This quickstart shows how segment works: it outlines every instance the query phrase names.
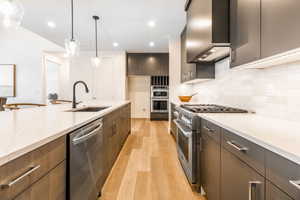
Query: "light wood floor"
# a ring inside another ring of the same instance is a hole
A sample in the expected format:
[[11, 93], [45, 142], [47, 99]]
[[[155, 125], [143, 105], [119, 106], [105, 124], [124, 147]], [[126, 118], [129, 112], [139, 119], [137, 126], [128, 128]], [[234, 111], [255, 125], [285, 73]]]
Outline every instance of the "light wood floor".
[[157, 122], [153, 122], [141, 119], [139, 120], [132, 120], [132, 134], [129, 136], [111, 173], [103, 188], [101, 200], [205, 200], [193, 191], [189, 185], [177, 158], [176, 147], [175, 142], [172, 137], [168, 132], [168, 123], [159, 121]]

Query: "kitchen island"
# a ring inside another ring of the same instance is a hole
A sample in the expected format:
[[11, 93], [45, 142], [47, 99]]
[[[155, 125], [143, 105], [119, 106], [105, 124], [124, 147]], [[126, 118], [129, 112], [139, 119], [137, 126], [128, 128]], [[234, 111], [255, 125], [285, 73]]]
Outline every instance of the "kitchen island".
[[[78, 173], [83, 172], [87, 169], [92, 170], [89, 175], [93, 175], [93, 181], [90, 178], [87, 180], [82, 179], [82, 188], [86, 183], [85, 181], [95, 182], [96, 187], [99, 192], [115, 161], [130, 131], [130, 102], [126, 101], [118, 102], [99, 102], [93, 101], [79, 106], [79, 109], [86, 107], [108, 107], [101, 111], [95, 112], [71, 112], [71, 104], [56, 105], [38, 108], [30, 108], [16, 111], [0, 112], [0, 118], [1, 124], [0, 133], [2, 138], [0, 142], [0, 199], [6, 200], [15, 199], [37, 200], [46, 197], [51, 200], [64, 199], [68, 199], [69, 175], [68, 175], [73, 167], [69, 165], [74, 157], [71, 158], [70, 146], [72, 142], [76, 148], [76, 152], [79, 153], [75, 158], [75, 164], [85, 162], [89, 166], [99, 166], [99, 169], [91, 169], [85, 167], [78, 170]], [[70, 140], [70, 133], [78, 133], [78, 141]], [[101, 160], [95, 162], [91, 165], [84, 159], [101, 158]], [[88, 130], [93, 134], [85, 135], [80, 135]], [[89, 136], [90, 140], [85, 141], [83, 136]], [[97, 123], [97, 127], [91, 126]]]

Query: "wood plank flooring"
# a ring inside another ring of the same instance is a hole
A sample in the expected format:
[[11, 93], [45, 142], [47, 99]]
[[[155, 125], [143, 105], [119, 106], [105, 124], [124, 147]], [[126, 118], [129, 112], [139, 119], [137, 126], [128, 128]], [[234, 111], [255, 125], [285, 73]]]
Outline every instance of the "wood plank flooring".
[[205, 200], [200, 195], [192, 191], [185, 176], [177, 158], [176, 145], [172, 137], [168, 132], [168, 123], [159, 121], [155, 122], [144, 119], [134, 119], [132, 122], [132, 133], [128, 138], [120, 154], [108, 179], [105, 184], [102, 193], [102, 197], [98, 200]]

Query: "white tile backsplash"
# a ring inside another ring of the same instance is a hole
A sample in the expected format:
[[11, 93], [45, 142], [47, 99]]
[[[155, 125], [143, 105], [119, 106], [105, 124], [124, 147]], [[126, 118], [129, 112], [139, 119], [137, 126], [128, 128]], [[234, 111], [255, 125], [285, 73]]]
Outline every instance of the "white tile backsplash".
[[202, 103], [212, 103], [236, 107], [252, 110], [259, 114], [272, 117], [282, 118], [295, 121], [300, 121], [300, 62], [286, 64], [270, 68], [262, 69], [229, 69], [229, 60], [226, 59], [216, 64], [216, 79], [211, 81], [200, 83], [193, 85], [193, 91], [199, 93], [193, 98], [193, 102]]

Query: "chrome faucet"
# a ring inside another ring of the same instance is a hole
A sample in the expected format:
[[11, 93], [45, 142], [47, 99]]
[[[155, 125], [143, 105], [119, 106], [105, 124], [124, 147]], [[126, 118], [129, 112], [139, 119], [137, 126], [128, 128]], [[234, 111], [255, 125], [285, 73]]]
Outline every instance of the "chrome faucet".
[[75, 109], [77, 104], [76, 101], [76, 86], [80, 83], [84, 85], [85, 87], [86, 94], [87, 93], [89, 93], [89, 91], [88, 87], [86, 83], [82, 81], [76, 81], [73, 85], [73, 95], [72, 108]]

